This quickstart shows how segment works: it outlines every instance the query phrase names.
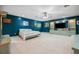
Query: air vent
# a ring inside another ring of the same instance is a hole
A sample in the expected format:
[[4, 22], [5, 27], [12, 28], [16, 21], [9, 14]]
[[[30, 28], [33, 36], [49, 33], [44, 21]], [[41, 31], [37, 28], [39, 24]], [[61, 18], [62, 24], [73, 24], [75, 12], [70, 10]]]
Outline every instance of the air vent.
[[67, 7], [71, 5], [69, 5], [64, 5], [64, 7]]

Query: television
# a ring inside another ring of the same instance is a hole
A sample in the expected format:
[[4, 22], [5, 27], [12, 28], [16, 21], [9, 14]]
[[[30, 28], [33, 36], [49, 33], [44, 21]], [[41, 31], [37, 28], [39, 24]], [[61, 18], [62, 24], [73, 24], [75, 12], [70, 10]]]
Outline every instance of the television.
[[55, 28], [66, 28], [66, 25], [65, 27], [66, 23], [55, 23]]

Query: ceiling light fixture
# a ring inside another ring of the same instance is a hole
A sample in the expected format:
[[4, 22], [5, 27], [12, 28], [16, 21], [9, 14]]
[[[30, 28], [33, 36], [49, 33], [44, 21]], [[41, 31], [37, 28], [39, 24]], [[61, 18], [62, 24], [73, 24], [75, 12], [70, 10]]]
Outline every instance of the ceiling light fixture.
[[47, 12], [43, 12], [43, 19], [45, 19], [45, 21], [48, 17]]

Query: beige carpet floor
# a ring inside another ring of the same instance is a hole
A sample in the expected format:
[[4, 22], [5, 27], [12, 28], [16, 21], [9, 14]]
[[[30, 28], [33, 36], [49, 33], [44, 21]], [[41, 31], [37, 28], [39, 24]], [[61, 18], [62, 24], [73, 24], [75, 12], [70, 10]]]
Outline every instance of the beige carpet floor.
[[25, 41], [21, 39], [17, 36], [13, 37], [11, 37], [12, 41], [10, 47], [10, 53], [15, 54], [73, 54], [72, 45], [73, 40], [70, 38], [70, 36], [57, 35], [48, 33], [40, 33], [42, 34], [38, 36], [40, 37], [33, 38], [28, 40], [25, 40]]

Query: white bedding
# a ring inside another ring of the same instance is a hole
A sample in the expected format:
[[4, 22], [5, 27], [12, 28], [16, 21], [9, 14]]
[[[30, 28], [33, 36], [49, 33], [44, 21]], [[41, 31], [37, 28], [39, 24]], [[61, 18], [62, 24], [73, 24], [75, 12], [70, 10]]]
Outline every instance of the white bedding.
[[30, 38], [38, 36], [40, 33], [41, 32], [30, 30], [32, 29], [20, 29], [19, 34], [19, 35], [23, 40], [27, 40], [25, 39]]

